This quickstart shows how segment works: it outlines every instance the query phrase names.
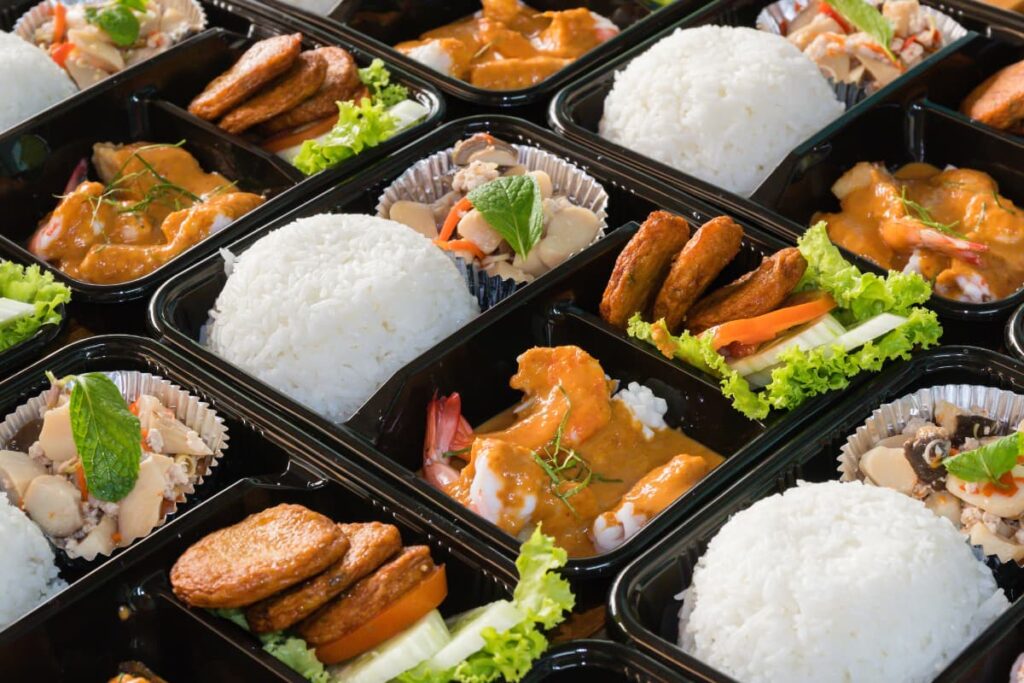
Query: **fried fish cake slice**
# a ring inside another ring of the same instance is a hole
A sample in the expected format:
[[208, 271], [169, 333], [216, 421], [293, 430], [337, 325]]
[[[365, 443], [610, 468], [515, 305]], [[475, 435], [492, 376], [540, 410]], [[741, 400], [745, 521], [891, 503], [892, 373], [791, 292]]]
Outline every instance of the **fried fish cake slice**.
[[249, 516], [237, 524], [211, 533], [194, 544], [177, 560], [170, 573], [171, 584], [176, 595], [189, 605], [207, 608], [231, 608], [248, 606], [319, 573], [340, 559], [348, 549], [349, 541], [335, 522], [321, 514], [297, 504], [281, 504]]
[[339, 528], [349, 541], [349, 549], [341, 559], [322, 573], [309, 579], [302, 583], [252, 606], [246, 610], [246, 617], [251, 630], [256, 633], [264, 633], [282, 630], [297, 623], [379, 567], [401, 549], [400, 532], [392, 525], [372, 522], [353, 524], [340, 524]]
[[229, 112], [219, 123], [219, 127], [230, 133], [238, 134], [283, 112], [288, 111], [309, 98], [319, 89], [324, 80], [327, 67], [326, 61], [313, 50], [301, 53], [295, 63], [285, 74], [267, 88]]
[[335, 640], [361, 626], [379, 613], [395, 600], [416, 586], [437, 570], [427, 546], [411, 546], [403, 549], [397, 557], [357, 583], [344, 595], [330, 603], [298, 626], [296, 630], [302, 638], [312, 645], [321, 645]]
[[625, 328], [629, 319], [634, 313], [646, 311], [655, 293], [669, 270], [672, 260], [684, 246], [689, 238], [690, 228], [685, 219], [665, 211], [656, 211], [651, 213], [625, 247], [618, 257], [600, 303], [600, 314], [605, 321], [618, 328]]
[[277, 115], [261, 124], [259, 130], [260, 134], [271, 135], [338, 114], [338, 102], [352, 100], [364, 87], [359, 77], [357, 64], [349, 52], [339, 47], [330, 46], [317, 49], [312, 52], [321, 55], [327, 66], [325, 76], [319, 90], [310, 97], [293, 108]]
[[677, 331], [691, 306], [739, 251], [743, 235], [743, 229], [728, 216], [719, 216], [705, 223], [685, 246], [674, 262], [655, 300], [653, 314], [655, 321], [664, 317], [668, 329], [673, 332]]
[[271, 37], [253, 44], [232, 67], [212, 81], [189, 105], [188, 111], [202, 119], [213, 121], [253, 95], [265, 85], [288, 70], [296, 60], [301, 50], [302, 33]]
[[998, 71], [976, 87], [961, 104], [961, 111], [971, 118], [990, 126], [1001, 130], [1024, 131], [1024, 59]]
[[686, 318], [686, 327], [692, 334], [698, 334], [711, 327], [733, 320], [753, 317], [770, 312], [780, 305], [798, 284], [806, 269], [807, 263], [796, 247], [789, 247], [764, 258], [758, 268], [745, 274], [732, 283], [715, 291], [698, 301], [689, 311]]

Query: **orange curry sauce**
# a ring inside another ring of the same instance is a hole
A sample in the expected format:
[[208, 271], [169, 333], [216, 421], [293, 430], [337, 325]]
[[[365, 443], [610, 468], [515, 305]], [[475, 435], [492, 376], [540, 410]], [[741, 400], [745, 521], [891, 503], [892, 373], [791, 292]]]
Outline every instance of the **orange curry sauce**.
[[[888, 269], [917, 271], [932, 283], [937, 294], [957, 300], [979, 302], [1003, 298], [1017, 291], [1024, 283], [1024, 209], [1015, 207], [1012, 201], [1000, 195], [995, 180], [984, 172], [967, 169], [940, 169], [924, 163], [910, 163], [891, 174], [880, 164], [861, 163], [845, 174], [832, 188], [841, 202], [842, 212], [815, 215], [814, 220], [827, 220], [829, 237], [836, 243]], [[937, 230], [921, 220], [922, 213], [919, 206], [928, 213], [924, 217], [943, 226]]]
[[221, 174], [204, 172], [195, 158], [181, 147], [140, 142], [129, 145], [96, 144], [94, 148], [93, 162], [104, 182], [84, 181], [62, 199], [54, 211], [44, 218], [29, 244], [30, 251], [75, 279], [100, 284], [116, 284], [139, 278], [151, 272], [179, 254], [263, 203], [262, 196], [235, 190], [233, 184]]
[[[614, 383], [607, 379], [598, 361], [574, 345], [551, 348], [533, 348], [519, 357], [519, 370], [509, 384], [527, 395], [518, 413], [508, 409], [477, 428], [468, 463], [447, 492], [462, 503], [494, 519], [500, 528], [516, 536], [539, 523], [572, 557], [587, 556], [597, 552], [589, 534], [597, 517], [624, 502], [632, 502], [634, 513], [651, 519], [723, 461], [722, 457], [676, 429], [664, 428], [646, 438], [641, 425], [622, 401], [611, 399]], [[563, 462], [570, 448], [587, 463], [593, 475], [589, 484], [579, 488], [578, 480], [555, 482], [534, 458], [553, 452], [552, 445], [560, 430], [562, 449], [556, 457]], [[479, 489], [478, 467], [485, 467], [493, 476], [489, 493]], [[563, 501], [554, 493], [575, 491]]]
[[422, 34], [419, 40], [402, 42], [394, 47], [405, 54], [426, 46], [436, 48], [443, 52], [451, 63], [449, 74], [478, 87], [493, 90], [508, 90], [526, 88], [541, 82], [619, 32], [617, 28], [583, 8], [546, 12], [539, 12], [515, 0], [484, 0], [482, 12]]

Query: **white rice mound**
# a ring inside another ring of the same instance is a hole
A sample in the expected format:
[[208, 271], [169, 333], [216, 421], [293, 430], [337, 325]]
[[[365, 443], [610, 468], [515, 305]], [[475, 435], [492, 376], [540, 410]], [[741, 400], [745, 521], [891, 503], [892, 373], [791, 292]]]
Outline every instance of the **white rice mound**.
[[0, 591], [0, 630], [4, 629], [20, 617], [40, 604], [67, 585], [59, 578], [54, 559], [54, 552], [41, 530], [22, 512], [10, 504], [6, 496], [0, 492]]
[[792, 149], [843, 113], [844, 108], [818, 67], [786, 38], [747, 27], [705, 26], [676, 31], [630, 62], [616, 77], [614, 85], [606, 99], [599, 131], [604, 138], [691, 175], [748, 197]]
[[348, 419], [392, 373], [479, 314], [478, 305], [452, 261], [426, 237], [397, 222], [365, 215], [323, 214], [298, 220], [266, 235], [233, 261], [227, 281], [212, 310], [205, 343], [215, 353], [333, 421]]
[[0, 133], [74, 94], [77, 88], [68, 75], [41, 49], [13, 34], [0, 31]]
[[947, 520], [932, 513], [920, 502], [888, 488], [834, 482], [802, 485], [762, 500], [736, 515], [719, 531], [698, 563], [680, 615], [680, 645], [690, 655], [742, 681], [829, 682], [931, 681], [989, 624], [1010, 605], [987, 567], [975, 557], [963, 536]]

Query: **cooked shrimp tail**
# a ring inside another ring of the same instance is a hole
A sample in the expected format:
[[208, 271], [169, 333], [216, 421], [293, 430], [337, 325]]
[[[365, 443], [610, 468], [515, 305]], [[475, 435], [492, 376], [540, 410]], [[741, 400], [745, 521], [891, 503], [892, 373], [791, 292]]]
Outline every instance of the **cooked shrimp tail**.
[[459, 478], [459, 471], [449, 464], [450, 453], [467, 448], [472, 444], [474, 437], [472, 428], [461, 414], [461, 398], [457, 392], [445, 397], [435, 395], [428, 405], [426, 433], [423, 457], [423, 470], [425, 479], [433, 486], [443, 491]]
[[88, 160], [85, 158], [81, 158], [74, 168], [66, 184], [63, 194], [67, 195], [71, 193], [86, 179], [88, 171]]
[[881, 227], [881, 237], [894, 251], [907, 252], [919, 247], [932, 250], [974, 265], [981, 265], [981, 254], [989, 250], [987, 245], [952, 236], [928, 227], [913, 219], [904, 218], [885, 222]]

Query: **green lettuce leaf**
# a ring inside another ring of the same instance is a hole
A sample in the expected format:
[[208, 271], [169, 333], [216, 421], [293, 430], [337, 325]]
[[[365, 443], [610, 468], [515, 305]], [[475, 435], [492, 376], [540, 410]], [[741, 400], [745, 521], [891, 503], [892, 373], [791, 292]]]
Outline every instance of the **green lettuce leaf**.
[[389, 114], [385, 105], [381, 102], [375, 102], [368, 98], [363, 98], [359, 104], [350, 101], [338, 102], [339, 118], [333, 129], [322, 139], [305, 141], [293, 163], [303, 173], [311, 175], [332, 167], [360, 153], [365, 149], [375, 147], [391, 137], [397, 132], [397, 125], [394, 117]]
[[[264, 650], [287, 666], [301, 675], [312, 683], [331, 683], [331, 678], [324, 665], [317, 659], [314, 651], [300, 638], [288, 635], [281, 631], [258, 635]], [[242, 610], [234, 608], [212, 609], [209, 611], [217, 616], [231, 621], [245, 630], [250, 630], [245, 616]]]
[[552, 537], [544, 535], [538, 527], [521, 547], [516, 563], [520, 579], [513, 593], [513, 604], [526, 614], [529, 622], [540, 623], [546, 629], [551, 629], [563, 620], [565, 612], [571, 611], [575, 604], [575, 599], [568, 581], [555, 572], [567, 563], [567, 554], [565, 550], [555, 545]]
[[70, 301], [71, 293], [69, 288], [54, 280], [52, 273], [42, 271], [38, 265], [24, 267], [10, 261], [0, 260], [0, 296], [36, 306], [33, 315], [20, 318], [0, 327], [0, 352], [26, 340], [36, 333], [41, 326], [48, 324], [58, 324], [62, 319], [57, 309], [62, 304]]
[[501, 680], [512, 682], [521, 680], [530, 670], [534, 661], [547, 649], [548, 641], [533, 623], [522, 623], [500, 634], [493, 629], [485, 629], [482, 633], [485, 643], [485, 647], [457, 665], [452, 674], [453, 679], [462, 683], [488, 683]]
[[408, 98], [408, 89], [402, 85], [390, 83], [391, 74], [381, 59], [375, 58], [369, 66], [358, 70], [360, 79], [370, 92], [372, 98], [375, 103], [379, 102], [387, 108]]
[[925, 303], [931, 295], [931, 285], [918, 274], [892, 271], [885, 277], [872, 273], [861, 273], [857, 267], [844, 259], [839, 250], [829, 239], [825, 221], [819, 221], [798, 240], [798, 247], [808, 264], [798, 290], [820, 289], [829, 293], [836, 301], [838, 309], [832, 314], [845, 325], [863, 321], [885, 312], [903, 316], [908, 315], [912, 307]]

